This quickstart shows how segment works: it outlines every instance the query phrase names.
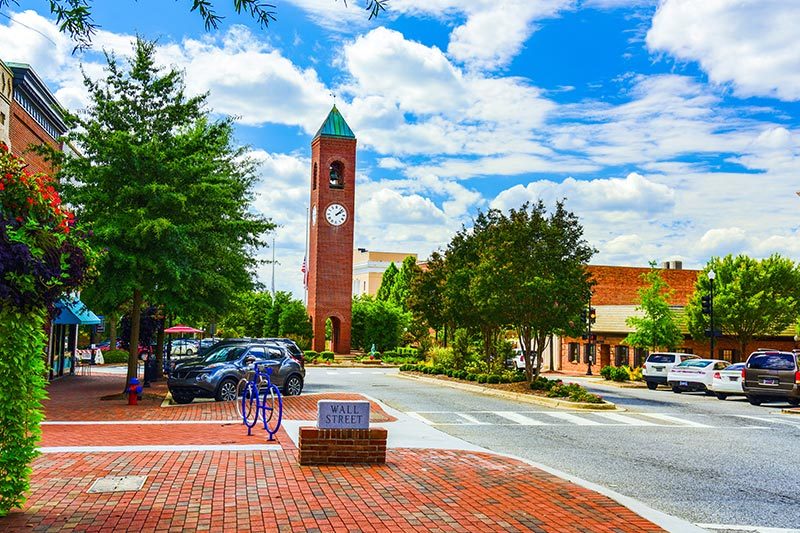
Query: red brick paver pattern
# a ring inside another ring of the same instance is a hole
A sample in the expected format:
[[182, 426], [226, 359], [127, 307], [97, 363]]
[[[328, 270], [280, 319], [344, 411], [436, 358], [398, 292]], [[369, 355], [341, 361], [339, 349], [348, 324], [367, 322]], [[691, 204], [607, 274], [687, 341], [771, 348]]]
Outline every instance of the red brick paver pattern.
[[[294, 452], [202, 452], [71, 454], [42, 456], [34, 463], [33, 490], [25, 511], [16, 511], [0, 521], [0, 529], [7, 531], [180, 531], [481, 531], [624, 532], [660, 531], [657, 527], [611, 500], [514, 460], [473, 452], [432, 450], [390, 450], [386, 466], [348, 466], [298, 467]], [[86, 492], [96, 478], [111, 475], [148, 475], [144, 488], [137, 492], [90, 494]]]
[[[69, 421], [89, 420], [95, 421], [130, 420], [229, 421], [237, 418], [233, 402], [198, 401], [187, 405], [173, 405], [162, 409], [161, 405], [167, 393], [166, 383], [162, 381], [153, 384], [151, 388], [144, 389], [144, 398], [135, 406], [128, 405], [126, 399], [101, 400], [101, 398], [119, 394], [122, 390], [125, 378], [121, 376], [72, 376], [50, 383], [48, 390], [50, 398], [44, 403], [46, 420]], [[363, 395], [350, 393], [327, 393], [323, 395], [315, 394], [304, 394], [300, 396], [284, 397], [284, 418], [299, 420], [316, 420], [317, 401], [321, 399], [364, 400]], [[370, 421], [374, 423], [397, 420], [383, 411], [375, 402], [371, 402]]]

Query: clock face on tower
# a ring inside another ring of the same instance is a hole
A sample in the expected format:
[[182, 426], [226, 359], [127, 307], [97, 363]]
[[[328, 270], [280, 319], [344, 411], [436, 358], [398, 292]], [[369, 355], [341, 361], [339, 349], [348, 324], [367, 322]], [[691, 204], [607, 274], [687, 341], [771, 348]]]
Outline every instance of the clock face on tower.
[[333, 203], [328, 206], [325, 212], [325, 215], [327, 222], [334, 226], [340, 226], [346, 221], [347, 217], [347, 211], [341, 204]]

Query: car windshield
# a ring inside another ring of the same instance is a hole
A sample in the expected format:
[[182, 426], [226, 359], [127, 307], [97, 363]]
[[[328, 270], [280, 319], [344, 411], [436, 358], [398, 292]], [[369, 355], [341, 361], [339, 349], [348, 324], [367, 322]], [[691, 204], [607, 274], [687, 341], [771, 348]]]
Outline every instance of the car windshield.
[[744, 363], [735, 363], [725, 368], [726, 371], [739, 371], [746, 366], [745, 365]]
[[701, 360], [689, 360], [681, 363], [676, 366], [679, 367], [686, 368], [688, 367], [703, 368], [708, 366], [713, 363], [713, 361]]
[[246, 346], [234, 345], [229, 345], [225, 346], [222, 346], [216, 349], [207, 355], [204, 360], [207, 363], [227, 362], [236, 360], [243, 354], [246, 349]]
[[675, 356], [670, 354], [652, 354], [648, 357], [647, 362], [654, 363], [671, 363], [675, 362]]
[[794, 370], [795, 367], [795, 363], [793, 354], [785, 353], [767, 353], [763, 354], [753, 355], [747, 363], [747, 367], [753, 369], [786, 370]]

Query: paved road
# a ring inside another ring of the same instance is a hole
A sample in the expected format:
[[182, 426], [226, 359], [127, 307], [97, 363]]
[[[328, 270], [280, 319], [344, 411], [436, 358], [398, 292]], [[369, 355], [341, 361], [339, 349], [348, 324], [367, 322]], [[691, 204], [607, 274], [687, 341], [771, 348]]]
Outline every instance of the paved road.
[[592, 383], [589, 387], [628, 410], [620, 413], [577, 413], [510, 401], [398, 378], [394, 369], [308, 369], [306, 392], [353, 391], [365, 393], [446, 433], [494, 451], [511, 454], [556, 468], [638, 499], [662, 511], [699, 524], [738, 524], [779, 528], [800, 528], [800, 454], [798, 447], [800, 432], [800, 416], [780, 414], [780, 405], [752, 407], [743, 398], [723, 401], [697, 394], [675, 394], [668, 390], [617, 389]]

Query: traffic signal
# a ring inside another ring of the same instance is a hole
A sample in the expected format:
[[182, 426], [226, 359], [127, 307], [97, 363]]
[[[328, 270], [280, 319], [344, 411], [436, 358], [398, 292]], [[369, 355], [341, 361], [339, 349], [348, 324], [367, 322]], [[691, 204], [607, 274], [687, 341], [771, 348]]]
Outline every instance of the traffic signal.
[[712, 312], [712, 303], [711, 296], [707, 295], [701, 297], [702, 314], [710, 315]]
[[585, 325], [587, 322], [587, 310], [584, 308], [581, 312], [581, 323]]
[[590, 308], [589, 311], [589, 320], [592, 325], [596, 322], [596, 318], [597, 314], [595, 308]]

